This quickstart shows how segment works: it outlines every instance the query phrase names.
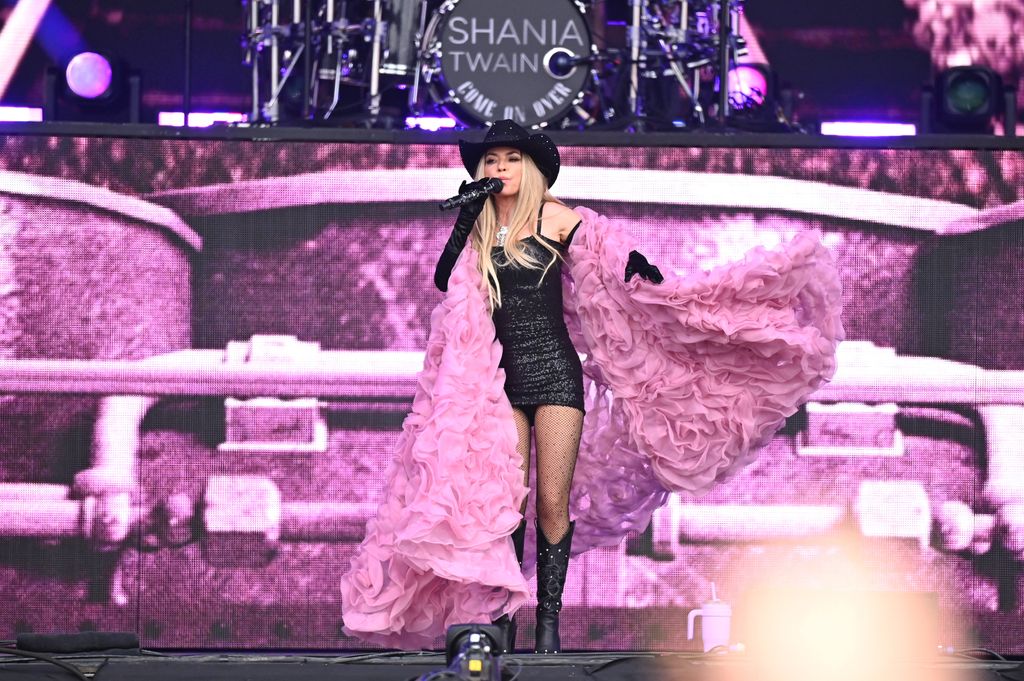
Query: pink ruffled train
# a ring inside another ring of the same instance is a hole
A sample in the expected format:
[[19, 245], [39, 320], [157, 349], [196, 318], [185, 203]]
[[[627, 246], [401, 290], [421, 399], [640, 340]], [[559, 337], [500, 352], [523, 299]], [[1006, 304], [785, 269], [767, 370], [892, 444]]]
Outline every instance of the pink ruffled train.
[[[616, 544], [631, 530], [642, 530], [670, 491], [698, 494], [748, 464], [785, 421], [835, 371], [835, 345], [842, 339], [840, 283], [829, 253], [812, 234], [801, 234], [777, 250], [754, 249], [740, 262], [680, 279], [669, 274], [660, 286], [636, 278], [625, 284], [622, 275], [633, 240], [609, 221], [586, 208], [576, 209], [585, 218], [573, 240], [564, 269], [565, 317], [577, 349], [583, 353], [587, 412], [570, 504], [576, 523], [573, 553]], [[489, 621], [518, 609], [530, 593], [508, 537], [522, 519], [518, 510], [528, 490], [523, 486], [511, 407], [503, 391], [504, 372], [497, 367], [501, 354], [472, 249], [467, 248], [451, 277], [448, 294], [432, 314], [430, 334], [412, 411], [404, 423], [384, 499], [341, 583], [345, 632], [371, 642], [406, 649], [429, 647], [451, 624]]]

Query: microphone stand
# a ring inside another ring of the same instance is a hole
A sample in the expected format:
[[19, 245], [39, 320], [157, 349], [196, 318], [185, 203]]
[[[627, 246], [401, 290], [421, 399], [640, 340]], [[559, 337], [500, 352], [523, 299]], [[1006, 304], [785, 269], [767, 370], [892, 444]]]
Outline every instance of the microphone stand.
[[184, 72], [183, 95], [183, 124], [185, 128], [189, 128], [189, 119], [191, 111], [191, 77], [192, 55], [192, 46], [193, 4], [192, 0], [185, 0], [184, 33]]

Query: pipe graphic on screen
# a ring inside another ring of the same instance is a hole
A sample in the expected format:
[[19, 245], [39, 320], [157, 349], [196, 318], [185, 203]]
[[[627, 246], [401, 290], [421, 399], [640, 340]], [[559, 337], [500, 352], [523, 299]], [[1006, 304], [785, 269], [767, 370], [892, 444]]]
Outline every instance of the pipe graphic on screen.
[[[0, 228], [0, 393], [7, 437], [0, 445], [0, 587], [8, 597], [0, 608], [0, 635], [79, 628], [138, 631], [145, 646], [337, 648], [360, 645], [342, 635], [337, 581], [374, 510], [420, 367], [430, 311], [440, 298], [429, 282], [450, 218], [435, 209], [462, 177], [455, 151], [446, 147], [186, 140], [48, 139], [7, 137]], [[600, 210], [632, 232], [652, 262], [670, 264], [683, 274], [729, 262], [756, 245], [774, 246], [801, 230], [818, 230], [843, 274], [848, 340], [840, 348], [838, 374], [737, 477], [701, 498], [670, 497], [647, 529], [617, 547], [593, 550], [574, 563], [566, 597], [566, 645], [581, 649], [701, 650], [700, 640], [686, 640], [687, 613], [707, 602], [711, 581], [728, 597], [736, 626], [760, 575], [785, 575], [810, 582], [849, 561], [868, 566], [865, 588], [937, 598], [936, 645], [966, 644], [971, 626], [978, 643], [1004, 652], [1024, 652], [1011, 635], [1021, 624], [1018, 559], [1024, 551], [1024, 482], [1017, 468], [1024, 380], [1019, 311], [1021, 204], [1006, 201], [985, 168], [1024, 169], [1024, 156], [1015, 151], [670, 148], [648, 149], [566, 147], [560, 198]], [[967, 186], [953, 179], [963, 168], [974, 180]]]

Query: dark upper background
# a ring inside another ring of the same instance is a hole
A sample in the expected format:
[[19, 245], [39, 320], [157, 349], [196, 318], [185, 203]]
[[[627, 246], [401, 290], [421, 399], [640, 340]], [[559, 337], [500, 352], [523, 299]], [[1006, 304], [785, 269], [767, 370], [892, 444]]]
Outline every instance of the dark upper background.
[[804, 0], [752, 0], [746, 4], [747, 17], [768, 59], [781, 78], [806, 94], [800, 110], [823, 119], [842, 119], [917, 120], [920, 86], [931, 77], [931, 64], [927, 50], [917, 45], [912, 34], [916, 13], [908, 9], [901, 0], [838, 0], [831, 2], [808, 2]]
[[[875, 118], [916, 121], [920, 85], [931, 77], [932, 59], [944, 59], [942, 40], [929, 31], [929, 17], [920, 18], [916, 7], [920, 0], [840, 0], [824, 3], [801, 0], [749, 0], [746, 14], [767, 56], [782, 78], [806, 94], [799, 112], [810, 118]], [[184, 0], [55, 0], [54, 5], [78, 29], [88, 47], [116, 51], [145, 75], [144, 106], [151, 110], [180, 110], [183, 79], [183, 34]], [[250, 107], [248, 71], [242, 65], [241, 35], [245, 24], [241, 0], [205, 0], [194, 3], [193, 110], [247, 111]], [[42, 105], [42, 73], [52, 60], [37, 39], [29, 49], [4, 100], [5, 104]], [[977, 31], [981, 17], [952, 22], [947, 28], [954, 33]], [[624, 13], [628, 0], [608, 1], [606, 15]], [[0, 0], [0, 18], [5, 19], [16, 0]], [[352, 0], [349, 5], [370, 7], [370, 0]], [[1002, 70], [1016, 70], [1018, 65], [1002, 63]], [[282, 7], [290, 11], [290, 2], [283, 0]], [[940, 7], [953, 0], [937, 0]], [[976, 41], [994, 40], [980, 36]]]
[[[144, 75], [144, 106], [156, 110], [181, 110], [184, 66], [184, 0], [153, 2], [149, 0], [58, 0], [53, 3], [77, 30], [89, 48], [115, 53]], [[242, 64], [241, 40], [244, 29], [243, 5], [239, 0], [200, 0], [193, 3], [193, 54], [192, 85], [194, 110], [247, 111], [250, 106], [248, 71]], [[46, 67], [55, 63], [37, 38], [27, 51], [4, 100], [8, 104], [41, 106], [43, 99], [43, 75]], [[0, 0], [4, 5], [2, 17], [5, 21], [15, 0]]]

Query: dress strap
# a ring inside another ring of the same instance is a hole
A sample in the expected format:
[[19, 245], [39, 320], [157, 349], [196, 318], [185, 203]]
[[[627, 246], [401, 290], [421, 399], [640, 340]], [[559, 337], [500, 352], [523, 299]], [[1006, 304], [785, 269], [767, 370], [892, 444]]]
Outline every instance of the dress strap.
[[568, 235], [563, 243], [565, 247], [569, 246], [578, 229], [582, 223], [581, 219], [573, 228]]
[[542, 201], [539, 208], [536, 228], [536, 232], [539, 236], [541, 233], [541, 221], [544, 208], [544, 202]]

